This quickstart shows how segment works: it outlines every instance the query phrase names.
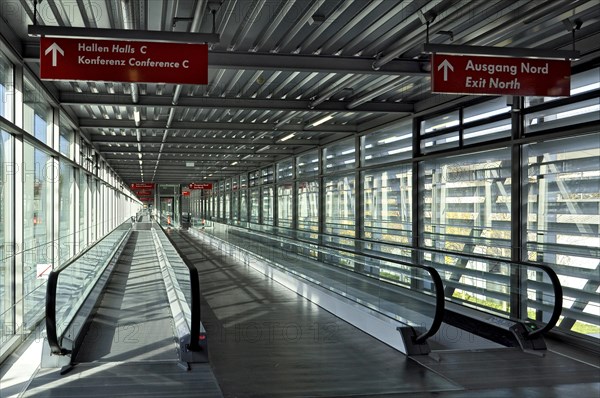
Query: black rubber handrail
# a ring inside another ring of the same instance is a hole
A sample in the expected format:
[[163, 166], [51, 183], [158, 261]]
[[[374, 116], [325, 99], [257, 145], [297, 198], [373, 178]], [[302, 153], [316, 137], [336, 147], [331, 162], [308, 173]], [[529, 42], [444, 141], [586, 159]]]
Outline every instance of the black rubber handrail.
[[96, 242], [85, 250], [74, 257], [59, 267], [51, 271], [48, 276], [46, 294], [45, 322], [46, 324], [46, 334], [52, 355], [66, 355], [71, 353], [71, 351], [62, 347], [61, 346], [57, 335], [56, 312], [56, 304], [57, 284], [60, 273], [66, 269], [85, 255], [91, 250], [101, 243], [113, 232], [129, 221], [126, 221], [120, 225], [100, 240]]
[[[422, 344], [430, 337], [436, 334], [441, 326], [444, 318], [445, 308], [445, 300], [443, 280], [437, 270], [433, 267], [419, 264], [415, 264], [391, 259], [387, 257], [374, 255], [367, 255], [342, 248], [320, 245], [321, 247], [349, 253], [382, 261], [386, 261], [408, 267], [422, 269], [429, 273], [435, 288], [435, 310], [432, 322], [430, 328], [420, 335], [414, 338], [414, 342], [418, 344]], [[248, 232], [258, 232], [262, 235], [268, 238], [277, 238], [281, 240], [292, 241], [287, 243], [293, 244], [302, 241], [290, 239], [286, 237], [272, 236], [264, 232], [244, 228], [226, 224], [227, 226]]]
[[548, 276], [551, 280], [554, 292], [554, 307], [550, 318], [543, 327], [529, 332], [526, 337], [529, 339], [535, 336], [544, 334], [554, 327], [560, 318], [563, 306], [563, 289], [557, 274], [551, 267], [544, 264], [533, 264], [519, 263], [520, 266], [534, 267], [542, 269]]
[[445, 308], [445, 298], [443, 281], [437, 270], [432, 267], [412, 264], [414, 266], [426, 270], [430, 275], [435, 287], [435, 301], [436, 299], [435, 311], [432, 324], [429, 329], [414, 339], [416, 344], [422, 344], [430, 337], [436, 334], [441, 326], [444, 318]]
[[191, 313], [190, 338], [190, 342], [187, 348], [191, 351], [200, 351], [201, 347], [199, 342], [200, 336], [201, 312], [199, 274], [197, 269], [187, 257], [179, 248], [163, 227], [163, 226], [157, 223], [173, 247], [181, 258], [188, 269], [190, 279], [191, 293], [191, 301], [190, 309]]

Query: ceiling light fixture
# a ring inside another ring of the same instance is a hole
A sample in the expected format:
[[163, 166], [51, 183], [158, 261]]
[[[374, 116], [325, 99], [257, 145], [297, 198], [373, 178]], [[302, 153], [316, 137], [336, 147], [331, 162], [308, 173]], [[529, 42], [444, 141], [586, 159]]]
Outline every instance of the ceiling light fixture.
[[324, 123], [332, 119], [333, 119], [334, 116], [332, 115], [327, 115], [310, 123], [307, 127], [315, 127]]
[[294, 137], [295, 135], [295, 133], [292, 133], [280, 139], [279, 142], [283, 142], [288, 140]]

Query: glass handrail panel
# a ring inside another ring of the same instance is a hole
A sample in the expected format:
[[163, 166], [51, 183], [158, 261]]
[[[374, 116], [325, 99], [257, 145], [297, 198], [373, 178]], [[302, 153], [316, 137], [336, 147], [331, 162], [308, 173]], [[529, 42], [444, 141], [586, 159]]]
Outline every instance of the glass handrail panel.
[[[447, 300], [497, 316], [543, 327], [556, 311], [555, 289], [560, 287], [560, 281], [552, 282], [547, 269], [542, 265], [529, 265], [517, 263], [504, 259], [492, 259], [484, 256], [468, 255], [446, 251], [412, 248], [379, 241], [361, 240], [319, 233], [246, 223], [243, 228], [222, 224], [209, 232], [237, 246], [253, 252], [278, 264], [314, 282], [348, 296], [384, 313], [390, 312], [386, 302], [383, 298], [394, 285], [413, 290], [413, 300], [433, 301], [431, 276], [425, 271], [415, 268], [415, 264], [435, 268], [442, 277]], [[373, 291], [379, 289], [377, 295], [368, 295], [368, 301], [352, 287], [356, 280], [346, 276], [363, 274], [362, 286]], [[511, 309], [511, 296], [521, 291], [530, 293], [521, 295], [529, 299], [520, 307], [529, 309]], [[590, 296], [586, 305], [586, 317], [590, 317], [600, 306]], [[538, 281], [534, 278], [526, 281], [528, 272], [541, 273], [549, 283]], [[515, 286], [514, 272], [523, 272], [522, 286]], [[535, 318], [527, 315], [538, 310]], [[335, 280], [330, 275], [339, 274]], [[519, 271], [530, 268], [535, 271]], [[401, 303], [401, 297], [395, 297]], [[521, 310], [521, 316], [515, 316]], [[592, 327], [595, 321], [591, 318]], [[294, 266], [294, 262], [301, 264]]]
[[391, 259], [381, 258], [353, 253], [347, 250], [347, 242], [339, 248], [322, 246], [318, 243], [330, 240], [331, 236], [305, 231], [294, 231], [294, 235], [303, 241], [288, 238], [283, 235], [291, 235], [290, 230], [270, 226], [267, 233], [274, 233], [278, 235], [267, 235], [264, 228], [255, 224], [248, 225], [244, 228], [223, 224], [215, 224], [215, 228], [205, 232], [251, 253], [293, 274], [363, 305], [407, 324], [418, 327], [429, 328], [436, 311], [435, 304], [435, 287], [430, 275], [426, 270], [414, 267], [407, 263], [403, 265]]
[[115, 251], [132, 226], [128, 220], [115, 229], [100, 241], [78, 257], [56, 270], [59, 274], [56, 291], [56, 317], [57, 335], [61, 336], [72, 320], [100, 277], [103, 271], [114, 255]]

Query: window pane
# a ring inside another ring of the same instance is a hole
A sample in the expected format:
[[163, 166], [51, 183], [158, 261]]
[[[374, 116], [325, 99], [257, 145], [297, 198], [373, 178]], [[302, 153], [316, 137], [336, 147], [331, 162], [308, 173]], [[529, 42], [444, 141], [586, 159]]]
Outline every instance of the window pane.
[[[337, 235], [341, 237], [351, 238], [355, 238], [355, 179], [353, 174], [349, 175], [329, 178], [324, 179], [325, 189], [325, 220], [324, 233], [331, 235]], [[330, 237], [324, 237], [327, 242], [350, 246], [354, 245], [354, 239], [337, 239]]]
[[74, 226], [72, 214], [74, 210], [75, 176], [75, 172], [74, 168], [64, 162], [60, 162], [59, 191], [59, 223], [60, 227], [59, 232], [59, 265], [65, 263], [74, 253]]
[[224, 197], [224, 207], [225, 205], [224, 214], [224, 218], [226, 219], [230, 219], [231, 214], [230, 209], [231, 211], [231, 195], [229, 191], [226, 191]]
[[297, 157], [296, 167], [297, 169], [297, 177], [303, 176], [301, 177], [315, 176], [319, 174], [318, 153], [316, 150]]
[[284, 181], [291, 180], [293, 177], [293, 161], [292, 159], [288, 159], [288, 160], [280, 162], [277, 165], [277, 180], [280, 181]]
[[421, 122], [421, 135], [425, 136], [438, 131], [447, 129], [453, 127], [459, 126], [459, 111], [454, 111], [440, 116], [438, 116], [428, 119], [426, 119]]
[[13, 145], [13, 139], [11, 135], [4, 131], [0, 131], [0, 324], [2, 328], [0, 331], [0, 341], [4, 342], [8, 338], [14, 333], [15, 329], [13, 313], [14, 299], [13, 267], [14, 265], [14, 249], [12, 239], [12, 230], [14, 222], [13, 217], [13, 171], [11, 170], [13, 159], [12, 155]]
[[274, 212], [273, 205], [274, 198], [273, 195], [274, 193], [273, 186], [269, 186], [267, 187], [263, 187], [262, 192], [262, 223], [266, 225], [273, 225], [273, 210]]
[[24, 293], [25, 299], [24, 303], [25, 321], [28, 326], [32, 326], [43, 314], [43, 307], [38, 304], [44, 301], [45, 291], [45, 279], [37, 277], [42, 273], [53, 267], [52, 219], [53, 212], [52, 195], [52, 182], [56, 180], [52, 157], [27, 143], [23, 143], [24, 156], [23, 173], [23, 223], [24, 239], [23, 262]]
[[412, 120], [402, 125], [386, 131], [377, 132], [361, 137], [362, 155], [362, 166], [368, 166], [405, 159], [409, 159], [412, 155]]
[[250, 222], [253, 223], [259, 223], [260, 201], [260, 189], [258, 188], [253, 188], [252, 190], [251, 188], [250, 207]]
[[88, 214], [88, 202], [89, 194], [88, 181], [89, 177], [82, 168], [79, 171], [79, 225], [80, 231], [79, 240], [80, 238], [79, 246], [80, 244], [79, 250], [83, 251], [86, 246], [87, 248], [89, 231]]
[[412, 240], [412, 170], [410, 164], [390, 169], [386, 169], [363, 172], [362, 176], [364, 184], [363, 200], [364, 212], [364, 238], [371, 240], [399, 244], [410, 245]]
[[67, 125], [61, 122], [60, 127], [59, 148], [59, 152], [61, 153], [70, 159], [73, 159], [73, 153], [74, 131]]
[[261, 178], [262, 184], [268, 184], [273, 182], [274, 180], [274, 168], [275, 167], [271, 166], [261, 170]]
[[13, 121], [14, 95], [13, 66], [0, 51], [0, 115], [10, 121]]
[[422, 183], [421, 202], [424, 209], [423, 216], [423, 236], [421, 244], [427, 247], [469, 254], [487, 255], [497, 257], [510, 258], [511, 183], [510, 151], [506, 149], [492, 151], [426, 161], [422, 163]]
[[600, 332], [600, 304], [598, 300], [598, 272], [600, 262], [600, 134], [594, 134], [563, 139], [528, 145], [524, 148], [528, 162], [528, 179], [523, 191], [528, 193], [527, 200], [527, 260], [549, 264], [558, 273], [565, 292], [563, 316], [559, 327], [581, 333], [598, 336]]
[[298, 204], [297, 202], [298, 224], [297, 229], [318, 232], [319, 198], [319, 181], [304, 181], [297, 183], [297, 196]]
[[344, 170], [353, 169], [355, 166], [355, 145], [354, 138], [350, 140], [346, 140], [329, 146], [323, 149], [323, 166], [324, 173], [329, 173]]
[[278, 219], [278, 226], [283, 227], [292, 228], [293, 212], [293, 204], [292, 200], [293, 190], [293, 184], [289, 183], [289, 184], [278, 185], [278, 195], [277, 193], [278, 207], [277, 205], [278, 213], [277, 217]]
[[256, 170], [256, 171], [249, 173], [249, 187], [252, 187], [260, 185], [261, 181], [260, 180], [260, 171]]
[[232, 193], [232, 219], [235, 221], [239, 221], [239, 215], [240, 217], [239, 208], [239, 190], [235, 189]]
[[244, 189], [240, 191], [240, 221], [248, 221], [248, 201], [247, 197], [248, 193], [247, 189]]
[[600, 120], [600, 98], [594, 98], [588, 100], [569, 104], [532, 113], [526, 115], [525, 120], [525, 129], [526, 133], [540, 131], [548, 129], [569, 127], [577, 124]]
[[463, 115], [463, 123], [468, 123], [488, 118], [496, 115], [503, 114], [508, 114], [512, 108], [506, 104], [506, 97], [503, 96], [498, 98], [488, 101], [472, 106], [464, 108]]
[[508, 138], [511, 136], [511, 120], [509, 119], [504, 120], [465, 129], [463, 133], [463, 143], [466, 145], [479, 143], [497, 139]]
[[89, 243], [94, 243], [96, 240], [98, 228], [98, 220], [94, 216], [99, 209], [98, 202], [97, 190], [98, 182], [95, 178], [92, 177], [88, 180], [90, 189], [89, 190], [89, 205], [88, 209], [89, 225], [88, 232], [89, 230]]
[[24, 83], [23, 108], [24, 130], [31, 134], [44, 143], [50, 146], [52, 145], [52, 109], [43, 96], [41, 87], [36, 83], [34, 83], [25, 76]]
[[420, 147], [422, 154], [430, 153], [454, 148], [458, 148], [459, 144], [459, 134], [458, 130], [439, 135], [431, 136], [422, 139]]

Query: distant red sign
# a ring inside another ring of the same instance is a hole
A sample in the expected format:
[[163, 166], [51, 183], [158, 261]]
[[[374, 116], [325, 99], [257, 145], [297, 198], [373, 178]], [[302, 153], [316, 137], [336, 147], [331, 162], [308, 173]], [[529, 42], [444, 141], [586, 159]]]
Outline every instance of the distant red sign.
[[154, 189], [155, 184], [153, 183], [132, 183], [131, 185], [131, 189], [133, 190], [148, 189]]
[[570, 96], [570, 87], [571, 65], [569, 60], [500, 57], [440, 54], [433, 54], [431, 64], [432, 93], [445, 93], [481, 95], [546, 96]]
[[190, 192], [188, 191], [183, 191], [182, 194], [182, 196], [190, 196]]
[[213, 184], [211, 183], [190, 183], [188, 186], [189, 189], [197, 189], [212, 190], [213, 188]]
[[153, 191], [149, 190], [140, 190], [135, 192], [138, 197], [141, 196], [151, 196], [153, 193]]
[[40, 76], [43, 80], [96, 81], [154, 83], [201, 84], [208, 84], [208, 48], [206, 44], [199, 44], [87, 39], [41, 37], [40, 42]]

